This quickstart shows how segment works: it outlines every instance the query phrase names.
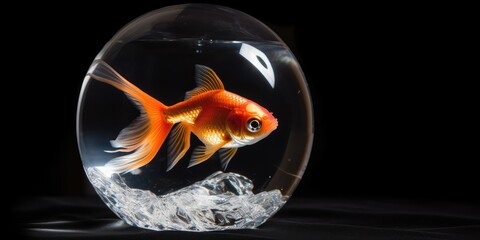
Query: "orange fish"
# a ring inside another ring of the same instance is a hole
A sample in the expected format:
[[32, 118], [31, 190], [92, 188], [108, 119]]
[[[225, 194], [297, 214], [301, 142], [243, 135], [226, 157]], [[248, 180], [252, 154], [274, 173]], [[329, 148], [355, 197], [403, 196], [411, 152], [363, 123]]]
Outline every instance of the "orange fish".
[[239, 148], [256, 143], [267, 136], [278, 127], [278, 122], [269, 111], [252, 101], [225, 90], [222, 82], [213, 70], [203, 65], [195, 65], [196, 88], [186, 93], [185, 100], [171, 106], [166, 106], [143, 91], [128, 81], [102, 60], [96, 60], [88, 74], [94, 79], [108, 84], [124, 92], [138, 108], [141, 115], [119, 133], [116, 139], [111, 141], [111, 146], [117, 149], [108, 152], [127, 152], [127, 154], [111, 160], [104, 165], [114, 172], [126, 172], [134, 170], [149, 163], [160, 149], [171, 130], [168, 142], [168, 164], [167, 171], [171, 170], [185, 154], [190, 146], [190, 138], [192, 132], [205, 144], [195, 148], [188, 167], [192, 167], [209, 159], [217, 150], [224, 170]]

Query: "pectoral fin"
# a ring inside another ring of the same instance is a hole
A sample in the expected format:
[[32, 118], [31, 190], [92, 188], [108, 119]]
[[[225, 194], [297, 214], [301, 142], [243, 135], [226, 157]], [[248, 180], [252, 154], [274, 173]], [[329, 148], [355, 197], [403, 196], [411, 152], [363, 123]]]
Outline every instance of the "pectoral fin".
[[225, 171], [230, 161], [236, 153], [238, 148], [223, 148], [219, 150], [219, 152], [222, 168]]
[[191, 167], [201, 163], [207, 160], [218, 150], [223, 146], [226, 145], [223, 143], [221, 144], [206, 146], [199, 146], [195, 148], [193, 153], [188, 167], [190, 168]]

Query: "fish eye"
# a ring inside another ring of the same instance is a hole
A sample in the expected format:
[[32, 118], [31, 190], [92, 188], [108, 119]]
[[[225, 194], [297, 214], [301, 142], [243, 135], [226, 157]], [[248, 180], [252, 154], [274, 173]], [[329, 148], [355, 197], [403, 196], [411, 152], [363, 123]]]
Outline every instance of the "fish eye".
[[247, 123], [246, 128], [247, 126], [248, 131], [253, 132], [251, 133], [257, 132], [261, 129], [262, 125], [261, 121], [260, 120], [255, 118], [252, 118], [248, 120]]

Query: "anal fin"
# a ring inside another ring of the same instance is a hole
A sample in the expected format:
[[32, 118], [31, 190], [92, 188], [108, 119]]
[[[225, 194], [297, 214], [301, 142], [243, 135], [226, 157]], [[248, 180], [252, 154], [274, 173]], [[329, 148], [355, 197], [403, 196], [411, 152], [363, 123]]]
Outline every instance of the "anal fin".
[[171, 132], [169, 137], [168, 144], [168, 165], [166, 171], [170, 171], [186, 153], [190, 146], [191, 125], [183, 122], [174, 127], [174, 128]]

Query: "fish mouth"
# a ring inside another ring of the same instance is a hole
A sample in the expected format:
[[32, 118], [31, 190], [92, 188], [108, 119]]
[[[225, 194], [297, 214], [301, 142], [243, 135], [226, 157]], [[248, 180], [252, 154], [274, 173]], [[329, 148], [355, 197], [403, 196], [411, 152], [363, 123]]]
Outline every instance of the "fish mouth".
[[273, 120], [270, 124], [270, 129], [271, 127], [272, 131], [277, 129], [278, 125], [278, 120], [275, 118], [273, 118]]

